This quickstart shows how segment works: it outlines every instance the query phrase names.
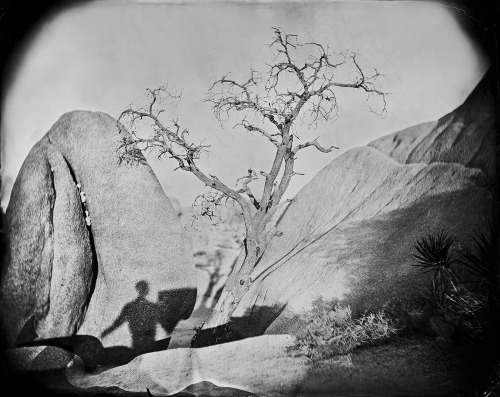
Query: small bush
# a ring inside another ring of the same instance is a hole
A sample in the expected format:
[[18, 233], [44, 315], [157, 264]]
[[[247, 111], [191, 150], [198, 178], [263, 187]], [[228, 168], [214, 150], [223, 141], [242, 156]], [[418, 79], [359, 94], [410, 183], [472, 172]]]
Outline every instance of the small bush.
[[307, 323], [303, 332], [297, 336], [296, 345], [296, 350], [313, 361], [347, 353], [358, 347], [379, 342], [395, 334], [397, 330], [392, 321], [383, 310], [376, 313], [367, 313], [356, 319], [352, 318], [351, 308], [342, 306], [337, 302], [325, 302], [322, 298], [314, 302], [312, 311], [302, 319]]

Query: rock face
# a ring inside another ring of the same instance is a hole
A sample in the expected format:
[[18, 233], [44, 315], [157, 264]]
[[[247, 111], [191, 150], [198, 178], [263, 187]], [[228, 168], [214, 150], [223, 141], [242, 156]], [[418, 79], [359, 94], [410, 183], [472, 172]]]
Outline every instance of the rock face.
[[415, 297], [430, 280], [414, 267], [414, 245], [417, 239], [442, 230], [449, 232], [465, 247], [471, 247], [471, 236], [474, 231], [489, 231], [492, 206], [492, 197], [488, 186], [494, 174], [495, 159], [491, 144], [495, 140], [493, 100], [487, 89], [489, 84], [482, 82], [461, 107], [434, 123], [427, 123], [377, 140], [367, 147], [355, 148], [338, 157], [314, 177], [295, 197], [278, 224], [283, 236], [274, 238], [252, 274], [253, 283], [233, 314], [233, 324], [243, 336], [265, 333], [293, 333], [297, 331], [296, 315], [308, 309], [317, 298], [336, 299], [352, 308], [354, 313], [366, 310], [378, 310], [390, 301]]
[[74, 334], [82, 323], [93, 281], [93, 256], [88, 232], [86, 228], [79, 196], [66, 161], [63, 157], [53, 146], [46, 144], [45, 139], [35, 145], [23, 165], [15, 184], [6, 216], [7, 220], [9, 241], [3, 270], [1, 292], [3, 342], [9, 345], [32, 341], [35, 337], [58, 336]]
[[[161, 338], [169, 335], [178, 321], [189, 317], [196, 299], [196, 280], [190, 242], [178, 220], [177, 215], [148, 164], [133, 166], [118, 163], [116, 151], [120, 138], [115, 120], [103, 113], [75, 111], [62, 116], [32, 150], [25, 161], [15, 184], [7, 213], [9, 242], [1, 289], [3, 340], [10, 346], [20, 342], [28, 342], [38, 336], [42, 339], [72, 336], [76, 333], [99, 338], [104, 347], [121, 346], [149, 352]], [[82, 205], [77, 182], [86, 196], [86, 204]], [[89, 211], [91, 226], [86, 226], [84, 209]]]
[[491, 70], [482, 80], [461, 106], [437, 121], [417, 125], [375, 140], [368, 145], [393, 158], [401, 164], [445, 162], [461, 164], [469, 168], [476, 168], [482, 170], [491, 181], [494, 177], [495, 163], [495, 140], [496, 118], [495, 103], [490, 89], [497, 84]]

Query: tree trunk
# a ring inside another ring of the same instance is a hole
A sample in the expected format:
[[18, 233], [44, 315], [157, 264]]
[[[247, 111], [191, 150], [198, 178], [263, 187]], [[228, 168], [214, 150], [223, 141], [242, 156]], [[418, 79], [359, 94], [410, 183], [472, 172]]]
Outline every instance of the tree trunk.
[[227, 280], [220, 297], [209, 318], [208, 318], [192, 340], [191, 347], [203, 347], [239, 339], [230, 326], [231, 316], [250, 285], [250, 275], [256, 264], [258, 257], [258, 246], [254, 243], [247, 243], [246, 249], [242, 251], [236, 263]]

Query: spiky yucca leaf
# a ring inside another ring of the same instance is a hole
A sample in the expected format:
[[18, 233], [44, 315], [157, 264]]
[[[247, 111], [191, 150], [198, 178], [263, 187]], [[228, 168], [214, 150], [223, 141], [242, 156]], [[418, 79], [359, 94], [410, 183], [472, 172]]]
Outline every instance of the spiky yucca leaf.
[[450, 289], [458, 283], [458, 278], [453, 266], [457, 261], [455, 257], [452, 245], [455, 239], [443, 231], [436, 234], [430, 234], [426, 237], [417, 240], [415, 247], [418, 253], [413, 255], [419, 262], [411, 265], [419, 268], [425, 273], [433, 273], [433, 283], [439, 289]]
[[471, 252], [467, 250], [463, 251], [460, 261], [465, 267], [465, 268], [469, 273], [481, 278], [481, 280], [489, 284], [496, 282], [495, 278], [496, 270], [496, 263], [494, 259], [495, 252], [495, 248], [488, 237], [486, 237], [484, 233], [476, 231], [473, 239], [475, 248], [475, 252]]
[[418, 264], [413, 265], [422, 268], [426, 271], [434, 271], [439, 267], [450, 267], [454, 260], [453, 253], [450, 249], [454, 241], [454, 237], [450, 236], [442, 231], [434, 235], [430, 234], [426, 237], [422, 239], [417, 239], [417, 243], [415, 247], [419, 254], [414, 254], [414, 257], [418, 259]]

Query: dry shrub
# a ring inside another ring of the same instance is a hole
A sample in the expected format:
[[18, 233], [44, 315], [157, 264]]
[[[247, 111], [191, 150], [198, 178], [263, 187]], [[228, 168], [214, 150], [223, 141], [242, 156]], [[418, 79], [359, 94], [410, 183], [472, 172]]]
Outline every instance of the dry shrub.
[[331, 356], [346, 354], [358, 347], [380, 342], [395, 334], [397, 330], [392, 321], [384, 311], [373, 313], [366, 313], [358, 318], [354, 319], [350, 308], [342, 306], [337, 302], [326, 302], [322, 298], [314, 302], [312, 311], [303, 317], [306, 324], [303, 332], [297, 336], [295, 350], [304, 355], [313, 361], [333, 357]]

